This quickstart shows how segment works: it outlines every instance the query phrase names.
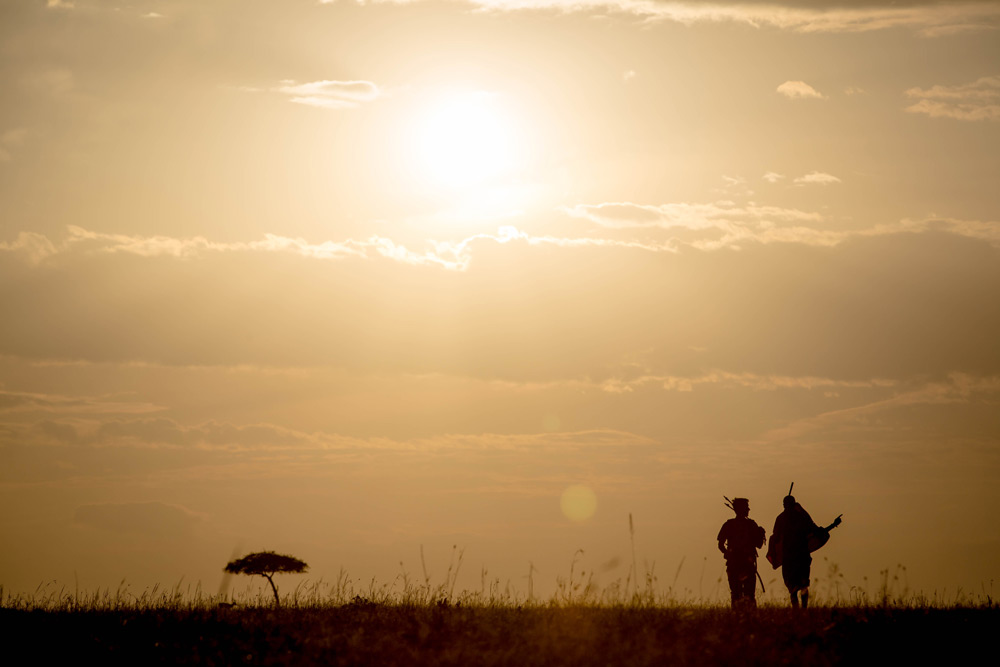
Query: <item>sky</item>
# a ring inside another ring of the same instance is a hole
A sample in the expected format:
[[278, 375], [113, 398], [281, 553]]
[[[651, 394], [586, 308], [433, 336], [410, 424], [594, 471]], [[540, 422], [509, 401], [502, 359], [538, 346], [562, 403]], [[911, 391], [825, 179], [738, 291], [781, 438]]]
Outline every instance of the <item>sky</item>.
[[[310, 579], [399, 582], [402, 576], [441, 583], [451, 558], [463, 553], [458, 587], [550, 595], [574, 566], [605, 587], [628, 578], [631, 564], [680, 596], [725, 600], [724, 564], [715, 537], [730, 513], [722, 498], [743, 496], [769, 535], [789, 485], [819, 525], [844, 515], [829, 544], [813, 556], [814, 591], [831, 595], [874, 594], [886, 570], [894, 590], [948, 599], [991, 592], [1000, 568], [1000, 116], [1000, 2], [854, 1], [479, 0], [384, 2], [293, 0], [6, 0], [0, 10], [0, 584], [14, 593], [61, 585], [95, 588], [197, 582], [214, 594], [230, 557], [266, 548], [306, 560]], [[781, 590], [780, 577], [761, 561], [769, 595]]]

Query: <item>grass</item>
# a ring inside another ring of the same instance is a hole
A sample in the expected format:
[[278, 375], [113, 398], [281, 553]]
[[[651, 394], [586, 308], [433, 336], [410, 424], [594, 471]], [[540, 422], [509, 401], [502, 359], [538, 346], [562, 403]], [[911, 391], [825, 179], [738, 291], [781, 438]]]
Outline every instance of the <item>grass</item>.
[[1000, 611], [989, 593], [955, 599], [911, 595], [905, 583], [905, 568], [883, 570], [873, 592], [847, 586], [833, 565], [813, 598], [820, 605], [801, 612], [770, 602], [751, 612], [734, 612], [717, 602], [678, 597], [674, 585], [660, 589], [650, 566], [643, 577], [633, 575], [600, 589], [575, 557], [553, 595], [542, 600], [532, 595], [530, 566], [528, 595], [520, 595], [482, 569], [479, 590], [455, 590], [462, 559], [457, 549], [443, 581], [434, 584], [422, 561], [420, 579], [403, 569], [393, 582], [355, 581], [342, 570], [334, 581], [306, 581], [283, 595], [282, 607], [275, 610], [270, 590], [250, 585], [224, 598], [204, 593], [198, 585], [183, 584], [134, 593], [124, 580], [117, 588], [84, 593], [49, 582], [30, 595], [11, 595], [0, 589], [0, 635], [9, 654], [23, 657], [10, 664], [94, 661], [101, 664], [310, 665], [344, 664], [537, 665], [549, 664], [822, 665], [969, 659], [992, 648], [992, 633], [1000, 622]]
[[29, 595], [12, 595], [0, 586], [0, 636], [14, 664], [93, 662], [100, 664], [307, 665], [471, 665], [604, 665], [624, 663], [632, 665], [828, 665], [970, 660], [991, 649], [992, 633], [1000, 624], [1000, 612], [990, 590], [926, 596], [910, 592], [905, 567], [885, 568], [875, 582], [849, 583], [836, 564], [816, 561], [810, 610], [789, 610], [779, 581], [772, 577], [771, 591], [757, 610], [734, 612], [719, 600], [727, 585], [719, 578], [710, 597], [702, 595], [706, 565], [703, 561], [697, 592], [677, 589], [683, 559], [668, 586], [661, 586], [652, 563], [638, 567], [631, 516], [632, 560], [626, 577], [601, 586], [578, 550], [549, 597], [535, 596], [534, 565], [529, 563], [525, 592], [481, 569], [478, 589], [457, 589], [464, 553], [455, 546], [442, 581], [433, 582], [420, 549], [420, 576], [411, 575], [403, 565], [393, 581], [355, 580], [342, 570], [334, 580], [304, 580], [283, 594], [280, 609], [275, 607], [271, 590], [249, 578], [240, 580], [243, 587], [224, 595], [207, 595], [197, 583], [134, 592], [124, 579], [116, 588], [84, 592], [48, 581]]
[[[556, 576], [554, 593], [545, 599], [534, 595], [533, 576], [536, 568], [529, 563], [526, 594], [482, 568], [479, 588], [456, 590], [464, 552], [455, 546], [442, 581], [434, 584], [425, 563], [422, 547], [420, 554], [422, 579], [411, 575], [400, 561], [400, 572], [392, 581], [356, 580], [341, 569], [334, 580], [302, 580], [290, 591], [281, 595], [283, 608], [332, 609], [361, 603], [392, 607], [446, 606], [496, 608], [556, 608], [565, 607], [631, 609], [728, 609], [727, 584], [720, 575], [711, 596], [676, 586], [685, 560], [681, 560], [668, 587], [661, 586], [653, 564], [645, 563], [643, 572], [638, 574], [634, 557], [626, 578], [600, 586], [593, 572], [582, 567], [582, 549], [575, 553], [565, 574]], [[12, 594], [0, 584], [0, 610], [74, 612], [137, 612], [151, 610], [202, 611], [218, 607], [251, 609], [272, 607], [274, 599], [269, 590], [254, 577], [240, 578], [243, 587], [221, 596], [205, 593], [199, 582], [193, 585], [182, 580], [170, 588], [157, 585], [136, 594], [124, 579], [114, 590], [108, 588], [82, 592], [53, 581], [41, 583], [32, 594]], [[905, 565], [882, 569], [874, 586], [865, 576], [856, 586], [847, 580], [838, 565], [823, 558], [815, 564], [810, 594], [812, 606], [847, 609], [995, 609], [991, 583], [977, 591], [935, 591], [930, 594], [910, 591]], [[779, 575], [767, 569], [769, 594], [757, 594], [761, 608], [783, 608], [788, 604]], [[825, 566], [825, 575], [814, 572]]]

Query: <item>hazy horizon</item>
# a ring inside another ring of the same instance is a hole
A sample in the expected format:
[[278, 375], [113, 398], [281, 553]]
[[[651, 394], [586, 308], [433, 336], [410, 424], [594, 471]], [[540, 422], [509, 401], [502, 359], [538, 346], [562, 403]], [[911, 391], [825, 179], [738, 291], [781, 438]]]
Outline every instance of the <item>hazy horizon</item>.
[[1000, 2], [543, 0], [375, 1], [17, 0], [0, 5], [0, 524], [0, 587], [26, 593], [46, 581], [114, 589], [124, 577], [135, 588], [199, 581], [213, 593], [234, 551], [272, 550], [305, 559], [313, 577], [393, 580], [404, 568], [421, 579], [421, 544], [434, 582], [441, 582], [454, 544], [465, 553], [458, 588], [478, 589], [482, 570], [525, 591], [531, 562], [536, 594], [549, 595], [579, 549], [602, 585], [628, 576], [631, 512], [640, 571], [652, 562], [664, 590], [684, 559], [677, 587], [710, 595], [725, 567], [714, 538], [730, 515], [722, 496], [750, 498], [751, 516], [770, 533], [788, 485], [819, 525], [845, 517], [812, 566], [817, 578], [834, 562], [850, 584], [875, 588], [880, 571], [904, 565], [910, 591], [986, 591], [1000, 572], [1000, 154]]

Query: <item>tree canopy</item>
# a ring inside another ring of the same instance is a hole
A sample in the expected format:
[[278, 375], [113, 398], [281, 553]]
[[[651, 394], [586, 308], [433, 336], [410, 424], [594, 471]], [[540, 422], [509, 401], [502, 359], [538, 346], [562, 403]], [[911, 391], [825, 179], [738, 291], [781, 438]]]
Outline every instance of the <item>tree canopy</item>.
[[225, 571], [233, 574], [270, 575], [283, 572], [294, 573], [301, 573], [307, 571], [308, 565], [304, 562], [291, 556], [279, 554], [271, 551], [256, 552], [232, 561], [226, 565]]

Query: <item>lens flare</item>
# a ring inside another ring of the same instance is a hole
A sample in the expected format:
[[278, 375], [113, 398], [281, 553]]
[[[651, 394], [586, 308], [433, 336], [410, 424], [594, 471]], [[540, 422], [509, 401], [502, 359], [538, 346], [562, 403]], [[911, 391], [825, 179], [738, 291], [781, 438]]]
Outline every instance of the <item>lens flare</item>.
[[561, 496], [560, 503], [563, 514], [572, 521], [583, 522], [591, 518], [595, 513], [597, 506], [597, 498], [592, 489], [583, 485], [572, 485], [565, 490]]

